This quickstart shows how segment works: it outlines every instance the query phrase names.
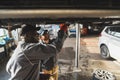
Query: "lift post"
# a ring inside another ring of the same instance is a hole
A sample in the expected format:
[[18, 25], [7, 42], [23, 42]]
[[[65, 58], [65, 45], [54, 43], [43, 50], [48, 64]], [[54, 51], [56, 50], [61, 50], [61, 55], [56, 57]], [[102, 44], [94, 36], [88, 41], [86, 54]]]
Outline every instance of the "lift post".
[[80, 49], [80, 27], [82, 27], [82, 25], [78, 23], [76, 23], [75, 27], [76, 25], [76, 47], [75, 60], [75, 67], [78, 68], [79, 68], [79, 61]]

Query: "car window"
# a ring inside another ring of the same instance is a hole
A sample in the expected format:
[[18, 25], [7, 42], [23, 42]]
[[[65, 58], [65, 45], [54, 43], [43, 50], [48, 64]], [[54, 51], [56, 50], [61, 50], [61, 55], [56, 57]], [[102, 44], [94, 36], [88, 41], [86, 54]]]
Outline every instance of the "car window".
[[115, 27], [115, 32], [113, 36], [120, 38], [120, 27]]
[[107, 34], [112, 35], [116, 32], [115, 31], [113, 27], [107, 27], [105, 31]]
[[106, 32], [111, 35], [115, 37], [116, 37], [120, 38], [120, 27], [109, 27]]

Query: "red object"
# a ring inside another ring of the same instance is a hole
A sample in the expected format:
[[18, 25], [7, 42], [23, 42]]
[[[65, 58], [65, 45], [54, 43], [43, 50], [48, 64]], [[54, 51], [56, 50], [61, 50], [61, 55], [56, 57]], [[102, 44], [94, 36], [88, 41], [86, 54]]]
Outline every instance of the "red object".
[[103, 35], [100, 33], [99, 36], [100, 37]]
[[87, 35], [88, 31], [87, 28], [82, 28], [81, 31], [81, 35]]
[[60, 24], [60, 30], [64, 30], [65, 33], [67, 30], [67, 25], [63, 24]]

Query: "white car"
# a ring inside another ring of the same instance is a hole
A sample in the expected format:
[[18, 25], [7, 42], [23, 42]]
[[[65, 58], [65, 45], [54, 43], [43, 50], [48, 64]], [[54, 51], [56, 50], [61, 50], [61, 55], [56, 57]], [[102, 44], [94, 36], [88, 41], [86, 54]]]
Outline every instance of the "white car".
[[76, 35], [76, 29], [70, 29], [68, 32], [69, 37], [75, 37]]
[[106, 26], [101, 33], [99, 38], [99, 42], [100, 52], [102, 57], [107, 59], [112, 58], [116, 59], [116, 60], [120, 61], [120, 26], [116, 25], [118, 26]]

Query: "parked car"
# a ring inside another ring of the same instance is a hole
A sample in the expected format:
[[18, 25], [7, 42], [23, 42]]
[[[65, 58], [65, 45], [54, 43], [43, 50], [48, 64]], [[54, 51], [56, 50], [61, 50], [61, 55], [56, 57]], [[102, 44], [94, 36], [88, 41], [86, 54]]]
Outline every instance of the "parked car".
[[99, 38], [99, 42], [100, 52], [102, 57], [108, 59], [112, 57], [113, 58], [119, 61], [120, 61], [120, 26], [116, 25], [118, 26], [106, 26], [101, 33]]
[[[74, 29], [69, 29], [68, 33], [69, 37], [75, 37], [76, 35], [76, 28]], [[87, 35], [88, 33], [88, 29], [86, 28], [81, 28], [80, 31], [80, 35], [83, 36]]]
[[68, 32], [69, 37], [75, 37], [76, 35], [76, 29], [70, 29]]

